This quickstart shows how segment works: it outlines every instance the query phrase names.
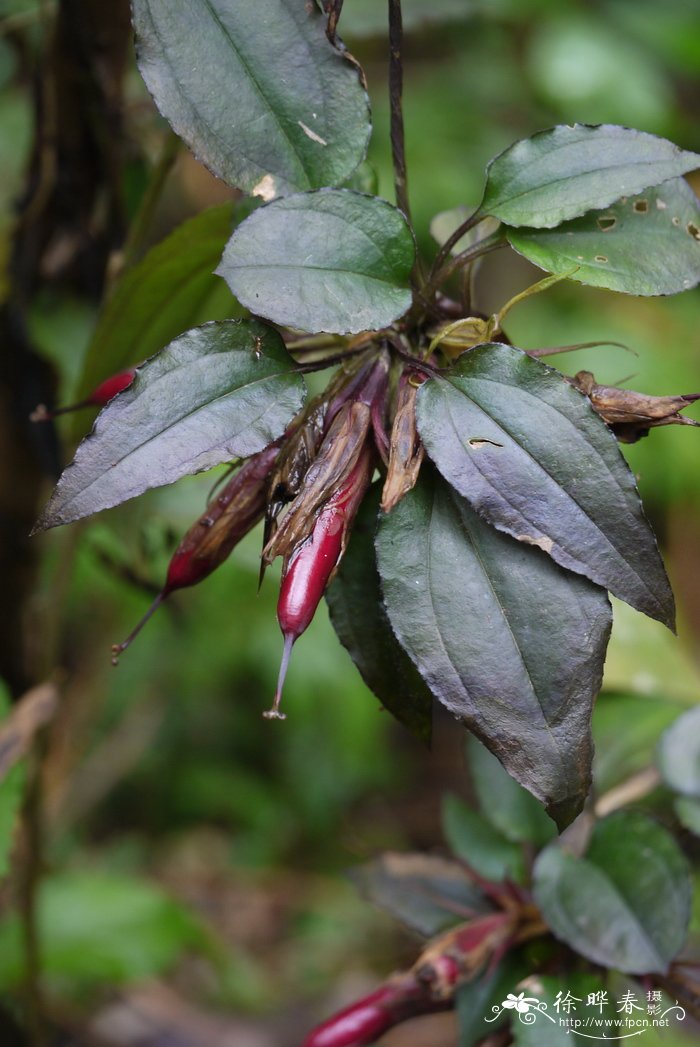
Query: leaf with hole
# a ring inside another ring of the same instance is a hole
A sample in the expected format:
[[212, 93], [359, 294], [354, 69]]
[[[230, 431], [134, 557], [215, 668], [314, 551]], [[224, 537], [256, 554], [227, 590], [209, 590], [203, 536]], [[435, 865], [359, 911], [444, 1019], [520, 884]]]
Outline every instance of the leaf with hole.
[[591, 210], [606, 207], [623, 196], [630, 196], [700, 167], [700, 155], [682, 150], [669, 141], [644, 132], [616, 125], [578, 125], [559, 126], [540, 132], [509, 147], [488, 165], [485, 193], [479, 210], [515, 227], [551, 228]]
[[700, 798], [700, 705], [680, 716], [662, 735], [658, 749], [658, 764], [663, 778], [667, 785], [676, 791], [690, 797]]
[[534, 870], [534, 899], [555, 936], [592, 962], [630, 973], [664, 973], [684, 944], [690, 917], [692, 887], [687, 861], [671, 835], [653, 820], [638, 812], [618, 812], [596, 824], [586, 855], [580, 859], [557, 843], [549, 845], [538, 857]]
[[292, 0], [261, 0], [232, 3], [228, 0], [132, 0], [139, 69], [161, 113], [202, 162], [224, 181], [268, 200], [291, 192], [341, 183], [363, 160], [371, 130], [368, 99], [357, 64], [328, 42], [324, 16], [316, 4]]
[[237, 229], [226, 248], [217, 272], [226, 280], [236, 297], [254, 313], [282, 325], [311, 332], [350, 333], [383, 328], [401, 315], [412, 305], [408, 284], [414, 257], [413, 237], [401, 212], [384, 200], [348, 190], [325, 190], [288, 197], [258, 209]]
[[326, 594], [332, 624], [342, 644], [347, 650], [366, 684], [388, 710], [415, 735], [429, 744], [431, 739], [432, 715], [432, 695], [410, 659], [398, 642], [389, 623], [383, 603], [374, 547], [374, 536], [376, 531], [380, 489], [378, 484], [366, 497], [354, 524], [349, 544], [337, 574]]
[[244, 312], [223, 281], [212, 273], [234, 226], [248, 216], [254, 205], [251, 200], [210, 207], [182, 224], [152, 249], [120, 279], [113, 294], [106, 300], [89, 345], [77, 399], [87, 394], [103, 379], [151, 356], [185, 331], [206, 321], [235, 318]]
[[491, 907], [458, 863], [434, 855], [386, 852], [373, 861], [350, 870], [349, 875], [363, 897], [367, 899], [425, 937], [430, 937], [472, 916], [490, 912]]
[[417, 424], [427, 452], [448, 482], [467, 498], [480, 515], [521, 542], [541, 548], [565, 568], [585, 575], [644, 613], [674, 628], [674, 601], [656, 542], [643, 512], [635, 481], [610, 431], [592, 409], [588, 401], [557, 372], [512, 346], [487, 344], [463, 354], [451, 372], [425, 382], [417, 396]]
[[519, 253], [541, 268], [556, 275], [568, 275], [573, 281], [640, 296], [677, 294], [700, 283], [700, 202], [684, 179], [677, 178], [632, 197], [626, 197], [603, 210], [594, 211], [551, 230], [506, 229], [508, 240]]
[[460, 496], [425, 466], [417, 485], [380, 524], [377, 540], [378, 563], [388, 616], [396, 634], [437, 699], [496, 754], [510, 774], [542, 802], [560, 826], [567, 825], [580, 810], [590, 784], [590, 713], [599, 689], [611, 615], [605, 592], [579, 576], [564, 571], [539, 550], [516, 542], [485, 524]]
[[305, 385], [277, 332], [255, 321], [234, 320], [210, 323], [187, 332], [138, 369], [134, 383], [101, 412], [90, 435], [79, 445], [73, 463], [65, 470], [48, 505], [37, 524], [36, 531], [68, 523], [119, 504], [151, 488], [161, 486], [235, 458], [250, 456], [281, 435], [303, 401]]

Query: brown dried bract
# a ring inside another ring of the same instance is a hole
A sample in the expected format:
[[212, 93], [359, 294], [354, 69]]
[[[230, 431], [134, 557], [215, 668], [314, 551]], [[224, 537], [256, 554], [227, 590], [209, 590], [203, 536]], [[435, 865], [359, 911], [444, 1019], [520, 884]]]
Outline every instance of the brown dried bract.
[[633, 443], [646, 436], [651, 428], [675, 424], [700, 426], [700, 422], [683, 416], [679, 412], [700, 398], [700, 394], [692, 394], [672, 396], [650, 396], [630, 390], [599, 385], [590, 371], [580, 371], [569, 381], [589, 398], [594, 409], [611, 428], [620, 442]]
[[382, 493], [381, 509], [388, 513], [415, 486], [424, 456], [424, 451], [417, 429], [415, 410], [416, 397], [419, 386], [425, 380], [424, 376], [413, 372], [404, 372], [399, 383], [394, 421], [391, 434], [388, 470]]
[[306, 474], [300, 492], [292, 503], [278, 530], [263, 551], [263, 562], [269, 564], [279, 555], [286, 557], [311, 534], [317, 514], [328, 499], [346, 480], [356, 463], [368, 436], [371, 420], [371, 407], [363, 402], [355, 401], [342, 405], [332, 422], [315, 459]]

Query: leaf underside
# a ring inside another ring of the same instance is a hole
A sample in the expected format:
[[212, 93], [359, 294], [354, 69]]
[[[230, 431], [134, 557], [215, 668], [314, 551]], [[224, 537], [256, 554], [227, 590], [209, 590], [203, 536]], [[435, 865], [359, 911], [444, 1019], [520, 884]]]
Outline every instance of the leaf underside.
[[539, 228], [551, 228], [593, 209], [606, 207], [625, 195], [629, 196], [700, 167], [700, 156], [680, 149], [669, 141], [641, 131], [614, 125], [577, 125], [559, 126], [542, 131], [509, 147], [488, 165], [485, 193], [480, 209], [483, 214], [497, 217], [509, 225]]
[[446, 376], [430, 379], [420, 389], [417, 400], [417, 423], [428, 453], [445, 477], [488, 522], [523, 542], [540, 547], [565, 568], [585, 575], [637, 609], [674, 628], [674, 599], [653, 534], [644, 515], [634, 480], [613, 436], [586, 399], [557, 372], [512, 346], [487, 344], [464, 354]]
[[187, 332], [140, 368], [132, 386], [116, 397], [99, 415], [92, 432], [79, 446], [72, 464], [64, 471], [50, 502], [35, 527], [35, 532], [66, 523], [122, 503], [148, 490], [238, 457], [248, 457], [278, 437], [303, 402], [304, 384], [277, 333], [254, 320], [213, 322]]
[[477, 735], [500, 760], [511, 775], [537, 797], [560, 826], [567, 825], [580, 810], [589, 787], [591, 758], [590, 717], [593, 701], [598, 692], [612, 615], [605, 592], [584, 579], [561, 569], [539, 550], [516, 542], [485, 524], [457, 493], [425, 466], [418, 484], [381, 523], [377, 539], [378, 562], [388, 616], [398, 638], [438, 700]]
[[288, 197], [256, 210], [235, 232], [227, 246], [217, 272], [225, 278], [236, 297], [254, 313], [282, 325], [306, 331], [344, 334], [383, 328], [405, 312], [412, 305], [408, 282], [415, 254], [412, 235], [401, 212], [386, 201], [349, 190], [327, 189]]
[[573, 281], [640, 296], [677, 294], [700, 283], [700, 202], [684, 179], [677, 178], [632, 197], [626, 197], [607, 208], [595, 211], [550, 230], [506, 229], [508, 240], [516, 250], [541, 268], [556, 275], [568, 274]]
[[269, 200], [291, 192], [340, 183], [348, 177], [364, 157], [371, 129], [368, 98], [360, 79], [360, 69], [327, 41], [324, 18], [316, 4], [289, 0], [257, 0], [252, 4], [225, 0], [132, 0], [139, 69], [161, 113], [197, 156], [214, 173], [228, 183]]

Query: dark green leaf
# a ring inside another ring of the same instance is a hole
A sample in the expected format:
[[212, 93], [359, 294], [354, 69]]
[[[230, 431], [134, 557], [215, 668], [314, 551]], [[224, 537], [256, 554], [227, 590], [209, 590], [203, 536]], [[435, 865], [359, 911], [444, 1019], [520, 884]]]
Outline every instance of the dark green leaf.
[[674, 601], [654, 536], [645, 517], [633, 477], [610, 431], [579, 392], [572, 388], [559, 373], [512, 346], [486, 344], [464, 354], [447, 375], [424, 383], [417, 397], [417, 422], [428, 453], [447, 480], [493, 525], [523, 542], [543, 549], [562, 566], [586, 576], [643, 612], [674, 628]]
[[139, 69], [160, 111], [202, 162], [225, 181], [268, 200], [291, 192], [341, 183], [363, 159], [370, 133], [369, 108], [358, 66], [330, 44], [325, 35], [325, 19], [316, 4], [289, 0], [261, 0], [232, 3], [228, 0], [133, 0]]
[[[44, 976], [72, 991], [101, 984], [116, 985], [154, 976], [172, 967], [186, 947], [205, 943], [204, 931], [183, 908], [153, 884], [126, 876], [92, 872], [68, 872], [46, 880], [41, 887], [38, 916], [42, 948], [42, 968]], [[24, 948], [19, 919], [13, 915], [0, 925], [0, 984], [6, 989], [19, 983], [25, 976]]]
[[700, 798], [700, 705], [678, 717], [672, 726], [667, 729], [660, 740], [658, 756], [659, 768], [665, 783], [678, 792], [694, 798]]
[[250, 456], [278, 437], [303, 401], [304, 385], [276, 332], [255, 321], [214, 322], [187, 332], [141, 367], [132, 386], [114, 399], [100, 414], [90, 435], [80, 444], [73, 462], [64, 472], [50, 502], [36, 526], [38, 531], [66, 523], [119, 504], [153, 488], [214, 466], [235, 457]]
[[349, 544], [336, 577], [326, 594], [331, 620], [339, 639], [349, 653], [367, 685], [389, 711], [414, 734], [429, 744], [431, 739], [432, 713], [432, 696], [410, 659], [399, 644], [390, 626], [383, 603], [374, 547], [380, 491], [378, 484], [366, 497], [353, 528]]
[[476, 979], [459, 986], [455, 996], [458, 1026], [459, 1030], [459, 1047], [475, 1047], [483, 1041], [485, 1037], [503, 1027], [513, 1013], [505, 1009], [494, 1021], [488, 1023], [484, 1020], [493, 1018], [493, 1012], [527, 973], [526, 960], [517, 954], [508, 953], [495, 970], [487, 970]]
[[626, 197], [602, 211], [594, 211], [551, 230], [507, 229], [508, 240], [516, 250], [541, 268], [556, 275], [567, 274], [574, 281], [636, 295], [668, 295], [684, 291], [700, 282], [700, 202], [684, 179], [676, 178], [633, 197]]
[[407, 310], [412, 302], [408, 282], [414, 258], [413, 239], [402, 213], [385, 201], [349, 190], [326, 190], [284, 198], [256, 211], [236, 230], [224, 253], [218, 272], [224, 277], [239, 300], [253, 312], [282, 325], [313, 332], [349, 333], [383, 328]]
[[377, 542], [378, 562], [387, 611], [396, 634], [436, 697], [495, 753], [511, 775], [543, 802], [559, 825], [567, 825], [581, 808], [589, 786], [591, 751], [589, 724], [592, 702], [599, 688], [611, 617], [606, 594], [581, 577], [563, 571], [539, 550], [516, 542], [488, 526], [440, 478], [424, 467], [418, 484], [380, 524]]
[[472, 779], [482, 813], [503, 836], [512, 842], [533, 844], [539, 846], [549, 842], [556, 833], [554, 824], [531, 794], [510, 777], [498, 759], [473, 736], [467, 738], [467, 748]]
[[442, 813], [443, 832], [452, 852], [464, 861], [480, 875], [487, 879], [499, 881], [507, 878], [518, 882], [522, 881], [524, 874], [523, 856], [520, 848], [509, 841], [478, 813], [472, 810], [456, 796], [449, 794], [443, 798]]
[[686, 859], [669, 833], [648, 817], [636, 812], [619, 812], [597, 823], [585, 858], [577, 858], [558, 844], [551, 844], [538, 857], [534, 872], [534, 897], [554, 935], [594, 962], [630, 973], [664, 972], [684, 943], [690, 916], [691, 882]]
[[509, 225], [550, 228], [593, 209], [606, 207], [625, 195], [629, 196], [700, 167], [700, 156], [680, 149], [668, 140], [622, 126], [577, 124], [572, 126], [559, 126], [540, 132], [509, 147], [489, 164], [484, 198], [480, 208], [483, 213], [497, 217]]
[[360, 867], [350, 870], [349, 875], [363, 896], [423, 936], [431, 937], [475, 914], [490, 912], [490, 907], [479, 890], [473, 885], [460, 865], [433, 855], [396, 853], [389, 852]]
[[[595, 747], [594, 766], [594, 778], [599, 791], [604, 792], [653, 764], [656, 745], [661, 734], [685, 710], [683, 703], [631, 695], [607, 694], [603, 693], [596, 703], [592, 722]], [[618, 624], [616, 616], [613, 635]]]
[[252, 201], [243, 201], [209, 208], [183, 224], [148, 252], [119, 282], [113, 295], [108, 298], [100, 316], [88, 349], [79, 392], [84, 396], [106, 377], [151, 356], [189, 328], [210, 320], [233, 318], [242, 315], [242, 309], [223, 282], [213, 272], [234, 226], [252, 211]]

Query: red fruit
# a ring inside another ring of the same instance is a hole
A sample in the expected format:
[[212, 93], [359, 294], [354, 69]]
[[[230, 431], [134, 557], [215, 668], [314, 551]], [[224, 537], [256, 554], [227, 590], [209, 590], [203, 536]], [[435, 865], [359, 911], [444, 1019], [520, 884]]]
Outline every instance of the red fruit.
[[112, 661], [116, 666], [119, 656], [135, 638], [160, 604], [175, 590], [192, 586], [203, 580], [225, 561], [235, 546], [262, 517], [266, 502], [267, 478], [277, 458], [280, 444], [276, 442], [246, 461], [228, 482], [219, 495], [210, 502], [204, 513], [190, 528], [181, 541], [171, 559], [163, 588], [139, 623], [124, 642], [112, 646]]
[[83, 400], [71, 405], [51, 410], [47, 410], [43, 404], [38, 406], [30, 416], [31, 421], [44, 421], [52, 419], [60, 415], [74, 411], [89, 406], [105, 406], [119, 393], [123, 391], [132, 384], [137, 369], [133, 367], [109, 377], [99, 385]]
[[373, 467], [371, 451], [366, 444], [349, 475], [336, 494], [330, 497], [318, 514], [310, 536], [297, 547], [285, 563], [277, 609], [277, 616], [284, 638], [284, 648], [277, 686], [272, 708], [263, 714], [266, 718], [285, 719], [284, 714], [279, 712], [279, 704], [293, 644], [309, 626], [330, 579], [343, 554], [349, 529], [369, 484]]

